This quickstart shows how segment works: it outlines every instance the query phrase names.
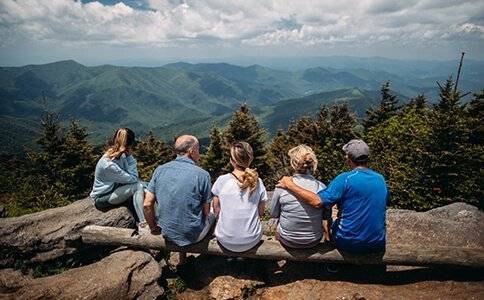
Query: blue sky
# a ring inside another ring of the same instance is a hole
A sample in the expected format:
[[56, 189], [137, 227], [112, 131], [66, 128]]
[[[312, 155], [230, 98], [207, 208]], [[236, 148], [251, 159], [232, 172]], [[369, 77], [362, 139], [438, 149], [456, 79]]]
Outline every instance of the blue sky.
[[31, 63], [42, 63], [65, 59], [74, 59], [87, 65], [127, 61], [168, 61], [213, 58], [224, 60], [231, 57], [250, 56], [282, 57], [287, 56], [328, 56], [332, 55], [375, 56], [409, 59], [455, 59], [461, 51], [466, 51], [469, 58], [484, 60], [484, 1], [418, 0], [396, 1], [386, 0], [338, 1], [314, 0], [250, 0], [238, 1], [210, 0], [188, 1], [172, 0], [94, 1], [44, 0], [1, 0], [0, 5], [0, 65], [21, 65]]

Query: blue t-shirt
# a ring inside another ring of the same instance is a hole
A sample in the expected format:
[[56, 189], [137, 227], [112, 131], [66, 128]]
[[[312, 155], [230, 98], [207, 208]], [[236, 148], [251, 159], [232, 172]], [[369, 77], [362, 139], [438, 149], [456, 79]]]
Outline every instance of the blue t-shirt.
[[340, 174], [329, 184], [328, 188], [320, 192], [319, 195], [324, 206], [331, 206], [338, 203], [339, 209], [339, 219], [332, 225], [333, 237], [338, 248], [348, 252], [362, 253], [380, 251], [384, 250], [385, 246], [385, 223], [386, 205], [389, 198], [389, 193], [383, 176], [373, 170], [365, 168], [356, 168], [351, 171]]
[[155, 194], [158, 204], [159, 218], [158, 222], [162, 230], [163, 236], [172, 242], [180, 246], [185, 246], [194, 243], [197, 239], [205, 225], [205, 218], [202, 210], [203, 204], [211, 202], [211, 182], [209, 173], [199, 167], [190, 159], [186, 157], [180, 156], [174, 160], [156, 168], [147, 190]]

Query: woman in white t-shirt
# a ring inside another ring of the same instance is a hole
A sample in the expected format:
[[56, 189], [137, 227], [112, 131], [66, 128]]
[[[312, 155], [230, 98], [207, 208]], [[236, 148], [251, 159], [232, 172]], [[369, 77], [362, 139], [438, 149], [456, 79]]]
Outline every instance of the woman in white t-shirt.
[[218, 221], [216, 225], [214, 233], [219, 243], [225, 248], [234, 252], [243, 252], [248, 250], [258, 244], [262, 236], [262, 232], [260, 218], [263, 215], [267, 198], [267, 193], [262, 181], [255, 170], [248, 168], [253, 159], [253, 152], [251, 146], [245, 142], [236, 142], [231, 146], [230, 153], [230, 162], [233, 167], [233, 172], [221, 176], [217, 179], [212, 188], [214, 213], [218, 216]]

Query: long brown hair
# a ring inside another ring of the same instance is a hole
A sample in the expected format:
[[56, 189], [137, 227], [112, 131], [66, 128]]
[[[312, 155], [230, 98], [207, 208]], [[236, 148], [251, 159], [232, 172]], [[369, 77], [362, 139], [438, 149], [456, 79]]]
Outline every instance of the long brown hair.
[[133, 131], [128, 128], [119, 128], [115, 133], [111, 139], [109, 143], [108, 147], [104, 154], [111, 160], [117, 159], [124, 153], [130, 150], [134, 147], [135, 143], [135, 135]]
[[233, 143], [230, 149], [230, 153], [232, 161], [239, 167], [244, 170], [244, 174], [242, 175], [242, 179], [239, 183], [240, 188], [243, 190], [249, 189], [249, 193], [251, 193], [256, 189], [258, 182], [258, 174], [255, 169], [248, 168], [253, 160], [253, 151], [251, 146], [247, 143], [242, 141]]

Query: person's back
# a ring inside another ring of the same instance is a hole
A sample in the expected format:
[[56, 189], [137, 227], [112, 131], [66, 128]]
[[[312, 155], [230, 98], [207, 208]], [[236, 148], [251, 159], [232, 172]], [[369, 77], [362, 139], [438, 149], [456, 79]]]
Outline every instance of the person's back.
[[155, 193], [158, 204], [159, 219], [158, 222], [162, 230], [162, 234], [171, 241], [180, 246], [184, 246], [195, 242], [203, 229], [205, 225], [205, 220], [202, 210], [202, 205], [209, 199], [210, 185], [210, 177], [208, 173], [194, 164], [192, 160], [186, 157], [179, 156], [174, 160], [158, 167], [153, 174], [153, 178], [148, 187], [148, 190]]
[[224, 247], [233, 252], [241, 252], [246, 251], [258, 244], [262, 237], [262, 231], [260, 217], [264, 212], [265, 202], [267, 199], [267, 193], [262, 181], [255, 170], [248, 168], [253, 159], [253, 151], [250, 145], [245, 142], [235, 142], [230, 149], [230, 162], [234, 169], [232, 173], [226, 174], [219, 177], [212, 188], [214, 213], [218, 216], [218, 221], [214, 232], [219, 243]]
[[[296, 197], [286, 190], [280, 188], [276, 188], [273, 195], [271, 203], [271, 217], [275, 218], [279, 218], [277, 229], [281, 242], [285, 245], [294, 248], [302, 248], [314, 246], [320, 242], [323, 234], [322, 219], [323, 221], [323, 210], [298, 201]], [[314, 178], [313, 176], [305, 174], [295, 174], [292, 178], [297, 185], [310, 191], [317, 193], [325, 188], [324, 184]]]
[[385, 246], [385, 215], [388, 192], [383, 176], [373, 170], [366, 168], [356, 168], [351, 171], [342, 173], [333, 180], [327, 190], [320, 192], [324, 205], [339, 203], [339, 218], [333, 225], [333, 236], [338, 248], [352, 252], [372, 252], [383, 250]]
[[212, 190], [213, 194], [217, 196], [220, 204], [220, 211], [214, 233], [220, 243], [229, 250], [236, 252], [240, 252], [245, 251], [255, 246], [260, 240], [262, 236], [261, 224], [259, 214], [259, 203], [267, 199], [266, 191], [261, 179], [258, 179], [258, 184], [256, 189], [251, 193], [247, 190], [240, 190], [237, 179], [231, 173], [220, 176], [214, 184]]
[[385, 251], [385, 225], [386, 207], [389, 197], [389, 193], [384, 179], [382, 175], [368, 168], [368, 160], [370, 152], [368, 145], [364, 141], [357, 139], [353, 139], [343, 146], [342, 150], [346, 153], [346, 161], [353, 170], [339, 175], [329, 184], [327, 189], [321, 191], [317, 194], [300, 187], [294, 183], [291, 177], [284, 176], [278, 183], [279, 187], [286, 189], [295, 195], [297, 199], [316, 208], [324, 207], [330, 207], [336, 204], [339, 210], [337, 220], [332, 225], [332, 236], [337, 248], [346, 252], [359, 253], [381, 252]]

